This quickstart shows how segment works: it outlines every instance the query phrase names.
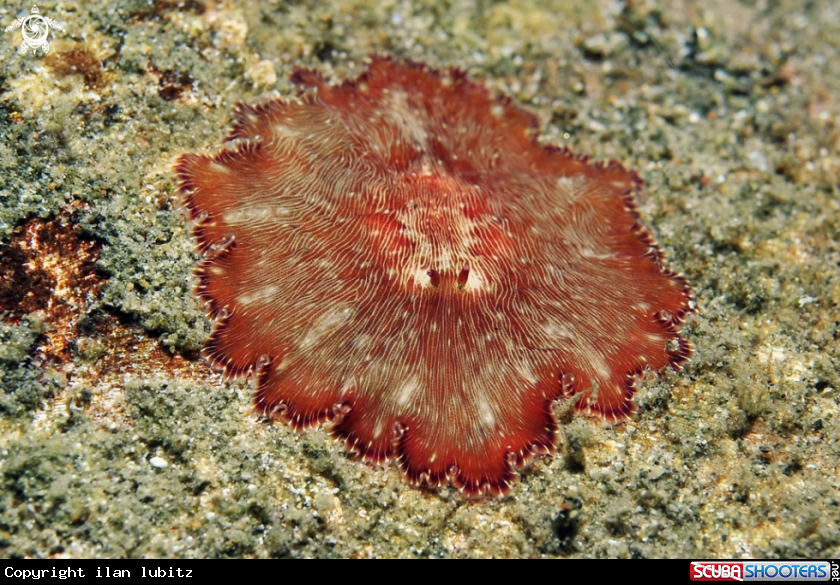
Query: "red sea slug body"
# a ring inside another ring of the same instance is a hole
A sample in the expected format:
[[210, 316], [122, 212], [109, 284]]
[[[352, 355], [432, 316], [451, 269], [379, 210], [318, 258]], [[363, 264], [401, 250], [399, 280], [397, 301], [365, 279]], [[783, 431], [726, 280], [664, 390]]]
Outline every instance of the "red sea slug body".
[[292, 79], [308, 89], [298, 98], [236, 108], [234, 128], [222, 151], [213, 156], [183, 154], [176, 170], [203, 259], [198, 268], [198, 293], [216, 324], [206, 353], [230, 375], [256, 375], [256, 409], [300, 429], [330, 420], [332, 433], [367, 460], [396, 459], [412, 484], [440, 485], [448, 481], [470, 494], [507, 492], [526, 459], [555, 448], [557, 426], [551, 406], [559, 398], [577, 396], [576, 409], [616, 422], [633, 414], [634, 379], [647, 368], [680, 367], [692, 350], [676, 329], [694, 306], [686, 280], [662, 267], [661, 256], [635, 210], [633, 198], [642, 181], [617, 163], [593, 164], [562, 149], [538, 145], [536, 119], [506, 98], [494, 98], [455, 69], [446, 76], [415, 63], [376, 57], [358, 78], [333, 87], [316, 72], [300, 69]]

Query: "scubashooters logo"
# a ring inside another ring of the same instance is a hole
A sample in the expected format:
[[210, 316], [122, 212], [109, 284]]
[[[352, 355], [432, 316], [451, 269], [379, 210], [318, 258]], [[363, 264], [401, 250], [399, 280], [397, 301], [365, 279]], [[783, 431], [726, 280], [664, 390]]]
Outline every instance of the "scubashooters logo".
[[737, 562], [692, 562], [691, 567], [691, 580], [696, 581], [743, 581], [743, 563]]
[[689, 578], [693, 581], [819, 581], [840, 580], [834, 576], [833, 568], [838, 564], [825, 561], [692, 561]]

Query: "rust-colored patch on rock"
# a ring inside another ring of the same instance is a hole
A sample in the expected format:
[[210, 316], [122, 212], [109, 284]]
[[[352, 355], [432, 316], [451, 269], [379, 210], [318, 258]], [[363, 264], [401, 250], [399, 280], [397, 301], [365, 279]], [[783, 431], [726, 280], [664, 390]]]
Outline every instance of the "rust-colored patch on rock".
[[160, 70], [150, 63], [148, 69], [151, 75], [157, 78], [159, 87], [158, 92], [159, 97], [166, 101], [173, 101], [178, 99], [186, 91], [192, 88], [194, 80], [188, 73], [171, 70]]
[[70, 348], [77, 335], [78, 320], [86, 307], [98, 297], [103, 281], [96, 271], [100, 248], [98, 243], [81, 235], [80, 230], [65, 216], [46, 219], [32, 218], [14, 230], [9, 244], [0, 246], [0, 318], [16, 324], [27, 314], [41, 312], [47, 327], [45, 342], [38, 347], [43, 358], [57, 362], [64, 362], [70, 360]]
[[575, 397], [577, 410], [616, 422], [633, 415], [634, 382], [646, 369], [679, 368], [692, 351], [677, 329], [694, 307], [687, 281], [663, 267], [662, 257], [635, 209], [634, 196], [643, 182], [616, 162], [592, 163], [561, 148], [539, 145], [537, 119], [505, 97], [494, 98], [455, 68], [446, 75], [417, 64], [376, 57], [358, 79], [330, 86], [317, 71], [298, 70], [292, 79], [306, 88], [297, 99], [237, 106], [233, 130], [216, 156], [183, 155], [175, 168], [203, 260], [198, 269], [198, 294], [217, 325], [206, 347], [209, 358], [230, 376], [253, 375], [257, 380], [256, 409], [301, 429], [329, 420], [332, 434], [368, 461], [396, 459], [411, 483], [438, 486], [448, 481], [469, 494], [506, 493], [527, 460], [555, 449], [558, 424], [552, 407], [558, 399]]
[[103, 69], [101, 60], [96, 56], [92, 50], [82, 44], [75, 44], [71, 46], [61, 46], [45, 57], [45, 63], [57, 77], [64, 77], [70, 75], [80, 75], [86, 87], [93, 89], [99, 89], [107, 83], [107, 76]]
[[150, 8], [139, 10], [134, 10], [130, 14], [126, 24], [135, 24], [139, 22], [159, 20], [173, 12], [180, 13], [204, 14], [207, 8], [204, 2], [197, 0], [156, 0]]

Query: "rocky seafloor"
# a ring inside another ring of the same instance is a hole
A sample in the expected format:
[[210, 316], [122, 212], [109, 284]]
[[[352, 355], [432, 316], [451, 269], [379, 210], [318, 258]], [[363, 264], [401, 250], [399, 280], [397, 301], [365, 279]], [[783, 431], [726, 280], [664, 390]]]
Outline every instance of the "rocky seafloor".
[[[337, 2], [219, 2], [159, 0], [104, 2], [46, 2], [37, 6], [65, 29], [51, 32], [50, 52], [20, 53], [21, 29], [0, 33], [0, 554], [4, 557], [712, 557], [719, 558], [840, 557], [840, 244], [840, 65], [840, 5], [832, 1], [690, 1]], [[697, 350], [682, 373], [649, 374], [639, 385], [636, 419], [618, 426], [577, 417], [561, 428], [559, 452], [528, 467], [508, 497], [469, 500], [451, 488], [424, 490], [406, 485], [395, 465], [363, 465], [320, 430], [298, 433], [254, 415], [249, 381], [226, 382], [199, 355], [211, 325], [191, 293], [191, 273], [198, 258], [174, 183], [172, 163], [182, 152], [212, 152], [226, 132], [233, 104], [293, 93], [288, 77], [295, 67], [317, 67], [331, 80], [356, 75], [372, 52], [410, 58], [438, 67], [455, 66], [538, 115], [544, 141], [636, 169], [647, 185], [639, 205], [669, 263], [693, 284], [699, 309], [682, 328]], [[29, 3], [0, 3], [1, 28], [30, 13]]]

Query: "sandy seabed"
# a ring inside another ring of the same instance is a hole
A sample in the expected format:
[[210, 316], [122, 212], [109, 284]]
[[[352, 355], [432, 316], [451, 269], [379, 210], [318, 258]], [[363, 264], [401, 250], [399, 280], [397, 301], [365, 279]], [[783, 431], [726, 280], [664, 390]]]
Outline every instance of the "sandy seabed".
[[[7, 557], [716, 557], [721, 558], [840, 557], [840, 432], [838, 428], [840, 305], [840, 103], [840, 6], [835, 2], [546, 1], [417, 3], [405, 2], [161, 2], [51, 2], [37, 6], [66, 30], [50, 32], [50, 53], [20, 54], [21, 29], [0, 33], [0, 424], [0, 555]], [[647, 183], [639, 205], [671, 267], [687, 275], [700, 308], [682, 329], [697, 351], [682, 373], [649, 374], [639, 385], [637, 418], [616, 426], [577, 417], [562, 426], [558, 454], [529, 466], [508, 498], [470, 501], [453, 489], [423, 490], [406, 485], [395, 465], [371, 466], [355, 461], [321, 429], [301, 434], [253, 415], [248, 381], [225, 382], [198, 355], [211, 326], [190, 292], [196, 255], [170, 166], [182, 152], [212, 152], [226, 132], [233, 104], [293, 93], [288, 76], [296, 66], [315, 67], [332, 80], [356, 75], [371, 52], [407, 57], [438, 67], [456, 66], [539, 116], [544, 141], [634, 168]], [[30, 4], [1, 4], [2, 29], [30, 13]]]

